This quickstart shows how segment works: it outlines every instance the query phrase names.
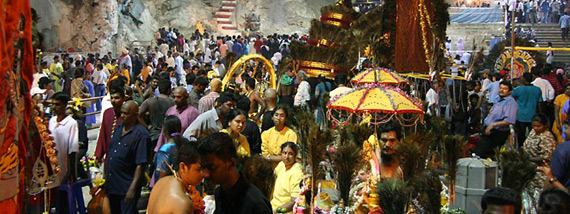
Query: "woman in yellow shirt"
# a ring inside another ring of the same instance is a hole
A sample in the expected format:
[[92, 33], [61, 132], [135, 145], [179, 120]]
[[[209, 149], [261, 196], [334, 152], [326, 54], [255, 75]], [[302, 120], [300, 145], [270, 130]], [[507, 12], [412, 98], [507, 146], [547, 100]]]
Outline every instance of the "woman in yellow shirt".
[[300, 189], [299, 185], [303, 177], [303, 173], [301, 164], [296, 162], [296, 158], [299, 150], [297, 145], [292, 142], [287, 142], [281, 145], [281, 153], [282, 161], [277, 166], [274, 171], [276, 178], [271, 205], [275, 213], [287, 213], [291, 212], [296, 198], [298, 197]]
[[229, 134], [233, 141], [237, 152], [238, 156], [243, 157], [249, 157], [251, 153], [250, 152], [250, 147], [246, 137], [240, 133], [245, 129], [247, 118], [247, 113], [240, 109], [233, 109], [227, 112], [224, 118], [228, 122], [225, 124], [225, 128], [220, 131], [221, 132]]
[[289, 114], [285, 106], [280, 105], [275, 108], [272, 118], [275, 126], [265, 131], [261, 135], [262, 143], [261, 148], [263, 157], [265, 156], [274, 163], [278, 163], [282, 159], [281, 154], [281, 145], [286, 142], [290, 142], [297, 143], [297, 134], [292, 130], [286, 126], [287, 118]]

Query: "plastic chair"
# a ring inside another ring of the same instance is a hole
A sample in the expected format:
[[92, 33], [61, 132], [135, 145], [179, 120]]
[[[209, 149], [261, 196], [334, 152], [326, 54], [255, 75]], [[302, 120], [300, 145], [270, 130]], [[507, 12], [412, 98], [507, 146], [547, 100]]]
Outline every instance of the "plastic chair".
[[[90, 179], [80, 179], [74, 183], [68, 184], [61, 184], [58, 188], [58, 193], [64, 191], [67, 193], [68, 204], [68, 208], [67, 213], [75, 213], [86, 214], [86, 209], [82, 191], [82, 187], [88, 186], [92, 189], [92, 184]], [[61, 205], [62, 205], [61, 197], [58, 196], [56, 202], [56, 209], [58, 214], [63, 212]]]

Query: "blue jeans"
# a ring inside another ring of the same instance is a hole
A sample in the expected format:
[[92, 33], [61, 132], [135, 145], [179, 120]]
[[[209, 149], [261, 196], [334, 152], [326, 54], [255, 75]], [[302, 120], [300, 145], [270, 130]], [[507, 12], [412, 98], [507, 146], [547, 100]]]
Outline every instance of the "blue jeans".
[[[94, 93], [96, 97], [103, 96], [107, 95], [106, 94], [106, 89], [104, 84], [98, 84], [100, 85], [96, 85], [94, 89]], [[97, 99], [95, 102], [96, 106], [96, 111], [101, 111], [102, 109], [101, 103], [101, 99]]]

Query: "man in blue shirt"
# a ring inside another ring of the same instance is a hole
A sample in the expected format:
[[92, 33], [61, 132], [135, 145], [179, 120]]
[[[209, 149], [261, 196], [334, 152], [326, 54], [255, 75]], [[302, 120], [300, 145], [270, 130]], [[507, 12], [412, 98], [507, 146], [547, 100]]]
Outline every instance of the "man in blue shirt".
[[105, 190], [108, 195], [111, 212], [112, 214], [119, 213], [125, 214], [126, 213], [134, 214], [138, 213], [137, 207], [137, 203], [140, 196], [142, 178], [145, 166], [149, 160], [148, 155], [148, 148], [150, 141], [150, 136], [147, 130], [143, 126], [138, 123], [138, 105], [133, 101], [126, 101], [121, 108], [121, 116], [123, 123], [116, 127], [110, 143], [106, 166], [106, 177]]
[[512, 89], [512, 84], [508, 81], [501, 81], [499, 91], [500, 98], [496, 104], [491, 109], [484, 122], [486, 127], [485, 132], [481, 140], [477, 144], [473, 151], [477, 155], [483, 158], [493, 157], [494, 153], [494, 148], [502, 146], [509, 136], [509, 125], [515, 124], [517, 119], [518, 105], [511, 95]]
[[523, 144], [526, 139], [526, 130], [530, 131], [531, 127], [532, 117], [537, 113], [538, 103], [543, 101], [542, 96], [541, 90], [536, 86], [532, 85], [533, 78], [532, 74], [527, 72], [523, 74], [523, 80], [525, 85], [517, 87], [512, 91], [512, 96], [516, 101], [519, 107], [517, 115], [516, 126], [516, 130], [519, 148], [523, 147]]

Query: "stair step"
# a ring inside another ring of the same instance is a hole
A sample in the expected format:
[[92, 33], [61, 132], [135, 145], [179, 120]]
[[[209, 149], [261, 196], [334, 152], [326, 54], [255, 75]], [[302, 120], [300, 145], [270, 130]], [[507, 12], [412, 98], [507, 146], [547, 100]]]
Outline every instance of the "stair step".
[[217, 20], [217, 23], [220, 24], [227, 24], [231, 25], [232, 23], [232, 21], [225, 21]]
[[217, 11], [216, 10], [215, 15], [226, 15], [230, 16], [234, 13], [230, 12], [222, 11]]
[[214, 17], [217, 18], [230, 18], [231, 16], [232, 15], [227, 15], [215, 14]]
[[222, 1], [222, 6], [236, 6], [237, 3], [234, 1]]
[[235, 8], [233, 9], [221, 9], [217, 11], [219, 12], [232, 12], [236, 9]]
[[237, 30], [237, 27], [233, 26], [222, 26], [221, 28], [224, 30]]
[[216, 21], [225, 22], [231, 22], [231, 19], [229, 18], [216, 18], [215, 17]]
[[222, 9], [234, 10], [236, 7], [234, 6], [222, 6]]

